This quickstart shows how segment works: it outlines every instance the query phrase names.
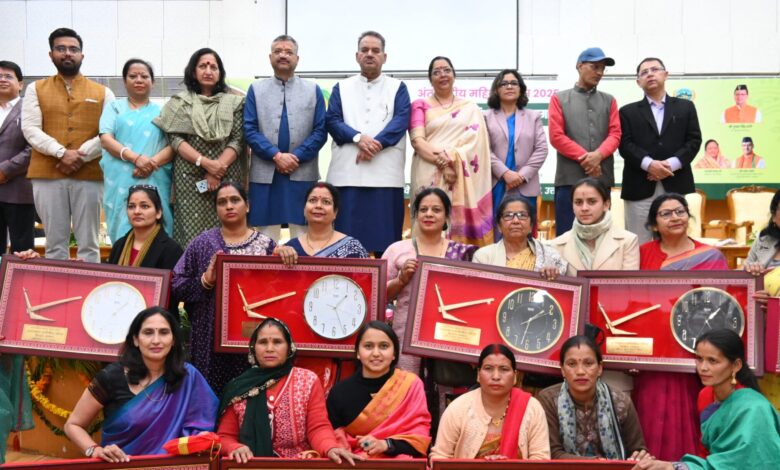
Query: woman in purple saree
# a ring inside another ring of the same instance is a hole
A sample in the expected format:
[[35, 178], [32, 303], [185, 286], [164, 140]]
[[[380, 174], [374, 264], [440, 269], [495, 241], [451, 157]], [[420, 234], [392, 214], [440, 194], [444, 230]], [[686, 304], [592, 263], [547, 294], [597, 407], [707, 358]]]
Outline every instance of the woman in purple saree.
[[[172, 439], [214, 430], [218, 402], [217, 398], [200, 373], [192, 366], [184, 362], [183, 337], [178, 322], [172, 314], [160, 307], [151, 307], [139, 313], [131, 324], [118, 362], [109, 365], [98, 373], [83, 394], [65, 425], [66, 435], [89, 457], [100, 458], [109, 462], [128, 462], [131, 455], [164, 454], [163, 444]], [[96, 444], [86, 429], [102, 408], [105, 417], [101, 444]]]

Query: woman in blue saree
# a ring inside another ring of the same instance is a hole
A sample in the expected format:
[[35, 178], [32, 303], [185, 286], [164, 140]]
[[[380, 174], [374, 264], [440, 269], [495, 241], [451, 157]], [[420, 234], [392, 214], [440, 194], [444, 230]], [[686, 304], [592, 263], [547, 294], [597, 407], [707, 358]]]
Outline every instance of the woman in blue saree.
[[[84, 392], [65, 425], [66, 435], [89, 457], [116, 463], [129, 461], [131, 455], [164, 454], [163, 444], [171, 439], [213, 431], [217, 413], [218, 400], [201, 374], [192, 366], [184, 361], [183, 335], [178, 323], [171, 313], [160, 307], [152, 307], [140, 312], [131, 324], [118, 362], [109, 365], [99, 372]], [[96, 444], [86, 429], [102, 408], [105, 417], [101, 444]]]
[[634, 468], [646, 470], [689, 470], [750, 469], [780, 469], [780, 416], [770, 403], [760, 392], [756, 378], [748, 367], [742, 340], [735, 332], [725, 329], [715, 329], [700, 335], [696, 342], [696, 369], [704, 387], [699, 393], [698, 402], [702, 434], [700, 455], [685, 454], [678, 462], [654, 461], [650, 456], [640, 461]]
[[130, 59], [124, 65], [122, 73], [128, 94], [127, 98], [118, 99], [106, 106], [99, 123], [99, 130], [103, 152], [100, 163], [104, 176], [104, 206], [108, 234], [112, 242], [116, 242], [131, 229], [126, 213], [126, 204], [129, 187], [138, 184], [148, 184], [156, 187], [163, 203], [164, 230], [170, 235], [173, 227], [173, 215], [171, 209], [171, 172], [173, 153], [164, 133], [151, 121], [160, 114], [160, 105], [150, 102], [150, 95], [154, 81], [154, 74], [151, 65], [140, 59]]

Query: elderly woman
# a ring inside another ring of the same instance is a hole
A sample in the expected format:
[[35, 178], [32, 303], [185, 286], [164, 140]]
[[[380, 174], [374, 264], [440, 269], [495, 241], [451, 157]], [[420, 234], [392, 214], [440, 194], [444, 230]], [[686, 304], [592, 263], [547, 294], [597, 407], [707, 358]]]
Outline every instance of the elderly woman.
[[[701, 385], [694, 374], [667, 372], [643, 372], [634, 378], [634, 400], [648, 447], [658, 458], [670, 460], [686, 453], [695, 453], [699, 442], [700, 434], [696, 409], [695, 396]], [[674, 193], [668, 193], [659, 196], [653, 201], [649, 210], [646, 227], [653, 232], [655, 239], [640, 246], [640, 270], [728, 270], [728, 265], [723, 254], [715, 248], [691, 239], [687, 233], [691, 216], [684, 196]], [[666, 406], [659, 407], [660, 402]]]
[[693, 167], [697, 169], [727, 169], [732, 167], [732, 162], [727, 158], [721, 154], [718, 142], [713, 139], [708, 139], [704, 145], [704, 154]]
[[633, 469], [672, 470], [747, 469], [780, 469], [780, 415], [761, 394], [756, 380], [746, 360], [742, 339], [735, 332], [725, 329], [715, 329], [701, 335], [696, 342], [696, 369], [704, 388], [698, 393], [698, 406], [701, 419], [702, 444], [706, 453], [702, 455], [685, 455], [677, 462], [657, 461], [646, 455]]
[[[66, 436], [88, 456], [115, 463], [129, 461], [131, 455], [165, 454], [163, 446], [168, 440], [214, 430], [218, 400], [200, 373], [193, 367], [185, 362], [184, 341], [178, 320], [169, 312], [159, 307], [152, 307], [140, 312], [131, 324], [118, 362], [110, 364], [98, 373], [84, 392], [64, 426]], [[105, 417], [101, 443], [97, 444], [85, 430], [102, 409]]]
[[354, 459], [363, 459], [340, 447], [331, 425], [328, 421], [323, 390], [316, 375], [311, 371], [293, 366], [296, 350], [287, 326], [277, 318], [266, 318], [255, 329], [250, 337], [248, 360], [252, 367], [228, 384], [220, 402], [218, 433], [222, 441], [221, 453], [243, 464], [253, 457], [308, 458], [326, 456], [334, 462], [339, 463], [345, 459], [354, 465]]
[[436, 440], [431, 452], [431, 459], [511, 459], [550, 460], [550, 451], [547, 425], [543, 409], [539, 402], [528, 393], [514, 387], [516, 368], [515, 357], [505, 345], [492, 344], [485, 347], [479, 356], [478, 377], [479, 388], [460, 396], [447, 407], [440, 421]]
[[484, 113], [489, 138], [491, 167], [493, 178], [493, 201], [494, 213], [498, 214], [498, 208], [505, 194], [520, 194], [527, 197], [530, 205], [529, 212], [536, 213], [536, 199], [541, 191], [538, 173], [549, 153], [540, 113], [525, 108], [528, 102], [527, 87], [521, 75], [515, 70], [502, 70], [495, 78], [492, 84], [488, 101], [489, 110]]
[[560, 363], [564, 382], [544, 389], [537, 397], [545, 411], [550, 432], [550, 448], [553, 459], [603, 458], [617, 460], [639, 460], [647, 454], [641, 427], [629, 394], [614, 390], [600, 379], [603, 370], [601, 352], [591, 338], [584, 336], [574, 336], [565, 341], [560, 350]]
[[415, 101], [412, 105], [410, 125], [410, 139], [415, 152], [413, 157], [411, 171], [411, 195], [416, 196], [422, 188], [437, 187], [445, 190], [452, 201], [452, 223], [450, 227], [450, 238], [455, 241], [483, 246], [493, 242], [490, 160], [490, 151], [484, 118], [478, 106], [473, 102], [455, 97], [453, 86], [456, 74], [450, 59], [436, 56], [429, 65], [428, 76], [434, 91], [431, 97]]
[[152, 121], [160, 114], [160, 106], [149, 101], [154, 82], [154, 73], [150, 64], [140, 59], [130, 59], [123, 65], [122, 74], [128, 96], [109, 103], [105, 108], [100, 120], [99, 130], [103, 153], [100, 163], [104, 177], [104, 207], [109, 237], [114, 244], [130, 230], [131, 224], [126, 215], [126, 204], [129, 187], [136, 184], [146, 184], [156, 187], [160, 197], [165, 230], [171, 235], [173, 224], [173, 216], [170, 203], [171, 195], [171, 162], [174, 154], [164, 134]]
[[173, 270], [172, 288], [175, 296], [184, 302], [192, 327], [191, 350], [194, 365], [202, 372], [214, 390], [219, 393], [227, 382], [238, 375], [246, 369], [246, 362], [239, 356], [232, 354], [218, 354], [214, 352], [214, 330], [216, 303], [214, 289], [217, 278], [215, 256], [219, 253], [249, 255], [270, 255], [276, 245], [274, 241], [247, 225], [247, 214], [249, 210], [246, 192], [235, 183], [227, 181], [221, 183], [215, 194], [216, 213], [221, 227], [207, 230], [192, 240]]
[[417, 375], [396, 368], [400, 346], [398, 337], [388, 324], [378, 321], [371, 321], [362, 327], [356, 337], [355, 348], [360, 367], [352, 376], [336, 385], [328, 396], [327, 405], [329, 419], [336, 429], [337, 437], [348, 445], [354, 453], [376, 458], [399, 457], [417, 457], [426, 456], [430, 442], [430, 429], [431, 417], [428, 411], [422, 382]]
[[495, 221], [502, 236], [501, 240], [495, 244], [480, 248], [474, 255], [473, 261], [477, 263], [495, 265], [540, 272], [546, 278], [554, 280], [556, 276], [566, 274], [567, 262], [561, 258], [557, 251], [541, 243], [532, 237], [532, 229], [536, 221], [536, 215], [528, 199], [518, 194], [508, 194], [497, 206]]
[[290, 240], [284, 245], [277, 246], [274, 253], [280, 256], [285, 264], [289, 265], [296, 264], [298, 256], [307, 256], [337, 258], [367, 258], [368, 254], [366, 250], [358, 240], [334, 229], [334, 222], [339, 211], [340, 197], [338, 189], [329, 183], [319, 182], [312, 186], [305, 194], [305, 204], [303, 212], [307, 228], [303, 235]]
[[[387, 301], [397, 300], [397, 310], [393, 318], [393, 329], [402, 341], [404, 337], [411, 293], [409, 284], [418, 266], [417, 256], [421, 255], [456, 260], [470, 261], [477, 246], [463, 244], [443, 237], [452, 209], [450, 200], [444, 191], [438, 188], [428, 187], [418, 193], [412, 203], [411, 214], [417, 228], [415, 236], [409, 240], [402, 240], [391, 244], [382, 256], [387, 260]], [[400, 368], [415, 373], [419, 371], [420, 357], [400, 353], [398, 363]]]
[[184, 71], [185, 90], [172, 97], [165, 105], [154, 123], [167, 134], [168, 140], [176, 155], [173, 167], [173, 183], [175, 187], [173, 238], [184, 247], [198, 234], [217, 225], [212, 192], [216, 190], [222, 180], [243, 181], [246, 174], [246, 162], [244, 157], [243, 116], [244, 97], [228, 93], [225, 69], [219, 55], [213, 49], [201, 48], [192, 55]]
[[638, 240], [636, 235], [613, 225], [610, 209], [610, 190], [599, 180], [592, 177], [585, 177], [571, 187], [572, 203], [575, 219], [571, 230], [559, 236], [550, 242], [551, 246], [557, 250], [568, 263], [568, 275], [575, 276], [578, 270], [636, 270], [639, 266], [639, 255]]

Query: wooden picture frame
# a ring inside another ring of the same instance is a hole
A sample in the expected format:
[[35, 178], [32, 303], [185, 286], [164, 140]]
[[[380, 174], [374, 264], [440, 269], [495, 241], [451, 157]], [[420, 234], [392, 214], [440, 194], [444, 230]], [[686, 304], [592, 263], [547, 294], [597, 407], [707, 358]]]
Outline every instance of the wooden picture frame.
[[202, 456], [196, 455], [182, 456], [154, 455], [152, 456], [133, 456], [130, 462], [112, 463], [97, 459], [71, 459], [7, 463], [1, 466], [4, 469], [28, 470], [32, 469], [93, 470], [131, 469], [142, 470], [219, 470], [219, 459], [212, 459], [207, 455]]
[[433, 460], [432, 470], [631, 470], [637, 462], [630, 461], [615, 461], [588, 459], [590, 460], [556, 460], [542, 461], [520, 460], [476, 460]]
[[427, 459], [371, 459], [364, 461], [356, 461], [354, 467], [348, 463], [336, 464], [328, 459], [297, 459], [275, 458], [254, 458], [241, 465], [230, 459], [223, 459], [220, 464], [221, 470], [246, 469], [303, 470], [342, 470], [346, 468], [357, 470], [426, 470]]
[[586, 308], [588, 295], [588, 280], [562, 276], [550, 282], [536, 272], [428, 257], [418, 257], [419, 265], [411, 284], [411, 295], [404, 342], [404, 352], [420, 356], [476, 363], [482, 349], [490, 343], [504, 343], [514, 352], [521, 370], [549, 373], [560, 370], [559, 357], [560, 346], [568, 337], [581, 333], [584, 329], [581, 313]]
[[138, 313], [145, 308], [157, 305], [167, 308], [171, 275], [169, 270], [128, 267], [84, 262], [37, 259], [26, 261], [12, 255], [4, 255], [0, 267], [0, 274], [3, 280], [0, 292], [0, 335], [5, 337], [0, 343], [0, 352], [20, 354], [43, 354], [47, 356], [110, 361], [116, 360], [127, 333], [129, 325]]
[[299, 354], [348, 358], [354, 355], [354, 335], [365, 321], [384, 319], [386, 303], [386, 260], [371, 259], [299, 257], [296, 266], [284, 266], [278, 256], [221, 255], [217, 256], [217, 310], [215, 330], [215, 351], [246, 354], [250, 335], [255, 328], [265, 317], [277, 317], [288, 325]]

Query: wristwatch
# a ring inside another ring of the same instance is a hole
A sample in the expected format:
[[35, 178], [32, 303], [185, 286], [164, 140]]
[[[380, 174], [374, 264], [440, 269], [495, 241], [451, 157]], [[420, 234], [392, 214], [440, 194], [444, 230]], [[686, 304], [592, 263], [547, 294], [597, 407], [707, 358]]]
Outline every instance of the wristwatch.
[[84, 453], [86, 457], [90, 458], [93, 456], [95, 449], [99, 446], [96, 444], [87, 448]]
[[199, 155], [195, 162], [195, 166], [200, 168], [203, 157], [202, 155]]
[[361, 132], [354, 135], [356, 136], [353, 136], [353, 139], [352, 139], [355, 144], [359, 143], [362, 136]]

